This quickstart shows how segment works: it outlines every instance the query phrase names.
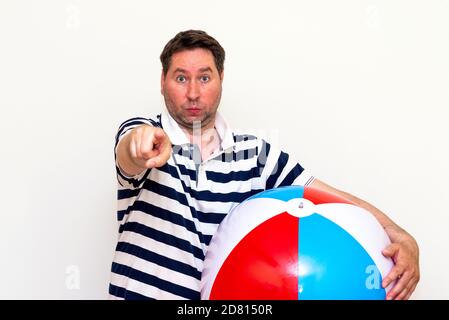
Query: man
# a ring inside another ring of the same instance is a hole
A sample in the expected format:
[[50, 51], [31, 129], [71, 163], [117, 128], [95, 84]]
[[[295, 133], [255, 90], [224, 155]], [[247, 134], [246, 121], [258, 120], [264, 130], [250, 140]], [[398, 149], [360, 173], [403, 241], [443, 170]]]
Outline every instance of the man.
[[231, 131], [223, 117], [217, 112], [222, 92], [225, 52], [218, 42], [203, 31], [189, 30], [178, 34], [168, 42], [162, 53], [161, 92], [165, 99], [166, 109], [155, 119], [134, 118], [127, 121], [120, 126], [116, 139], [116, 165], [119, 184], [118, 201], [119, 238], [112, 267], [111, 281], [109, 290], [111, 297], [129, 299], [151, 298], [156, 299], [199, 299], [200, 282], [204, 257], [209, 243], [220, 222], [231, 209], [250, 196], [264, 190], [287, 185], [306, 185], [334, 193], [347, 199], [370, 211], [384, 227], [392, 242], [383, 252], [385, 256], [394, 258], [396, 265], [381, 284], [385, 287], [397, 280], [387, 299], [409, 299], [419, 280], [418, 246], [414, 238], [372, 205], [354, 196], [336, 189], [315, 178], [286, 153], [276, 149], [267, 142], [254, 136], [237, 134]]

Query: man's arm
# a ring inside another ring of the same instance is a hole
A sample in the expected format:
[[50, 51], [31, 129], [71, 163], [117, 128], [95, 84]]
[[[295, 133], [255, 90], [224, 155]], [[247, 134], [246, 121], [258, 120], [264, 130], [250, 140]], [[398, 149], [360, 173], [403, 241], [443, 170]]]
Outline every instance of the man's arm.
[[316, 188], [342, 197], [369, 211], [379, 222], [383, 227], [390, 239], [392, 243], [381, 252], [387, 257], [391, 257], [395, 263], [395, 265], [388, 275], [383, 280], [382, 285], [384, 288], [397, 279], [397, 282], [388, 295], [386, 299], [397, 299], [395, 300], [409, 299], [415, 289], [420, 278], [419, 265], [419, 248], [415, 239], [407, 232], [395, 223], [384, 213], [369, 203], [350, 194], [337, 189], [317, 179], [310, 184], [310, 187]]
[[171, 143], [166, 133], [161, 128], [153, 127], [149, 125], [142, 125], [133, 129], [122, 138], [117, 147], [117, 161], [120, 168], [129, 176], [135, 176], [147, 169], [155, 167], [159, 167], [165, 164], [171, 155], [172, 148]]

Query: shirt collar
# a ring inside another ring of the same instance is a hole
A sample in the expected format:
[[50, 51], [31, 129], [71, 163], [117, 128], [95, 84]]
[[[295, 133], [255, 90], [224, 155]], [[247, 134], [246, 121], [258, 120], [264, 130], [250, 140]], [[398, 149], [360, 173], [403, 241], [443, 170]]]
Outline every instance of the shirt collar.
[[[166, 109], [164, 109], [161, 114], [161, 122], [163, 129], [168, 135], [173, 145], [182, 145], [191, 144], [188, 138], [178, 124], [172, 117]], [[234, 147], [235, 144], [232, 130], [222, 115], [217, 111], [215, 119], [215, 127], [219, 136], [221, 140], [221, 148], [224, 150]]]

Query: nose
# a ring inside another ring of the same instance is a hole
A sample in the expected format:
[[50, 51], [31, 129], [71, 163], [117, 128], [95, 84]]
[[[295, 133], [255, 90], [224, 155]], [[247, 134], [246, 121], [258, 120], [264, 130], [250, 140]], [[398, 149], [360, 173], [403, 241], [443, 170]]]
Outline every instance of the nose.
[[195, 81], [191, 81], [188, 86], [187, 91], [187, 98], [190, 100], [196, 100], [199, 98], [200, 94], [200, 89], [199, 84]]

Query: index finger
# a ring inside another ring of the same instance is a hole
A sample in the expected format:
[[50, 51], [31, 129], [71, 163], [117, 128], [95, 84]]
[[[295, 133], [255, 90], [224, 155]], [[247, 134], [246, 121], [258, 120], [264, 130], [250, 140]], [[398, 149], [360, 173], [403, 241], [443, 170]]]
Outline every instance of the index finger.
[[162, 142], [166, 137], [166, 135], [164, 131], [160, 128], [156, 128], [153, 135], [153, 144], [155, 144], [159, 142]]
[[158, 147], [159, 153], [159, 154], [147, 162], [147, 166], [150, 168], [155, 167], [159, 167], [165, 164], [170, 157], [172, 149], [170, 141], [167, 139]]

